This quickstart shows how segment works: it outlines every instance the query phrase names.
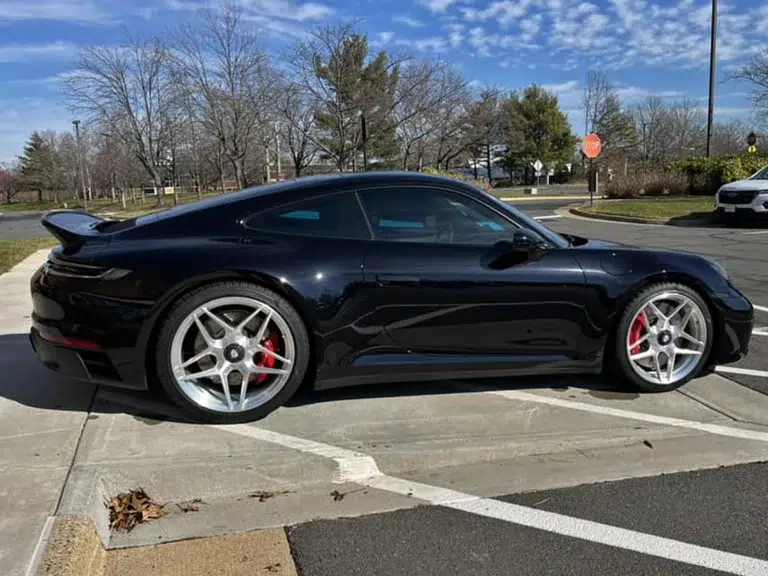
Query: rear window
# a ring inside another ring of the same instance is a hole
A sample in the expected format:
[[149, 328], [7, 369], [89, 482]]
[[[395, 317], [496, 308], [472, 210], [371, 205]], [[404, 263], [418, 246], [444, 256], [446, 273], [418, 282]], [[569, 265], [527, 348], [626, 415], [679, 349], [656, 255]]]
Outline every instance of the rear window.
[[330, 238], [370, 239], [370, 232], [359, 204], [353, 193], [349, 192], [302, 201], [260, 213], [249, 219], [245, 225], [249, 228], [263, 231], [314, 236]]

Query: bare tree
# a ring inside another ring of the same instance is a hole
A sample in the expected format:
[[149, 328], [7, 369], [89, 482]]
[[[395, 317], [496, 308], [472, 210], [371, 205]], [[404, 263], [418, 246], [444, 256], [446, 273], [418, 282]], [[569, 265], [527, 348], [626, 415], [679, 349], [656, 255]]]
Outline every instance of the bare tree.
[[396, 120], [398, 139], [400, 143], [403, 169], [408, 169], [411, 156], [415, 153], [417, 157], [417, 168], [422, 169], [426, 142], [437, 133], [445, 116], [450, 115], [453, 108], [462, 104], [468, 96], [467, 82], [457, 71], [454, 66], [443, 62], [413, 61], [404, 69], [398, 86], [397, 103], [394, 112]]
[[4, 163], [0, 164], [0, 196], [6, 204], [12, 203], [14, 198], [21, 190], [20, 166], [17, 160], [12, 162]]
[[582, 98], [582, 106], [584, 111], [585, 127], [585, 134], [595, 132], [600, 124], [605, 114], [605, 110], [608, 99], [613, 94], [613, 89], [606, 76], [603, 72], [589, 71], [587, 81]]
[[129, 38], [125, 46], [89, 46], [81, 49], [74, 69], [63, 81], [68, 98], [73, 108], [95, 120], [106, 121], [113, 127], [112, 131], [141, 163], [153, 182], [158, 206], [163, 205], [163, 159], [166, 155], [172, 118], [173, 97], [168, 69], [169, 51], [157, 38], [133, 40]]
[[673, 104], [669, 109], [670, 152], [675, 160], [681, 159], [703, 153], [706, 133], [706, 116], [704, 112], [696, 101], [687, 98]]
[[246, 164], [257, 136], [264, 147], [264, 112], [268, 107], [269, 83], [272, 79], [267, 58], [255, 29], [245, 20], [241, 5], [231, 0], [224, 0], [217, 11], [204, 9], [202, 26], [183, 25], [176, 32], [174, 46], [177, 54], [173, 61], [175, 77], [181, 84], [188, 97], [187, 107], [220, 142], [222, 152], [233, 167], [238, 187], [242, 188], [248, 186]]
[[287, 81], [283, 86], [280, 96], [276, 100], [276, 105], [279, 115], [283, 136], [293, 163], [295, 176], [299, 177], [304, 169], [312, 163], [317, 153], [317, 147], [312, 136], [315, 129], [314, 106], [309, 94], [293, 83]]
[[752, 85], [753, 90], [752, 99], [757, 112], [763, 119], [768, 119], [768, 47], [763, 47], [736, 71], [730, 74], [728, 78], [747, 82]]
[[603, 149], [599, 162], [613, 164], [625, 161], [638, 142], [635, 123], [631, 115], [624, 111], [618, 94], [603, 72], [590, 71], [582, 98], [582, 102], [585, 118], [585, 134], [596, 133], [602, 141]]

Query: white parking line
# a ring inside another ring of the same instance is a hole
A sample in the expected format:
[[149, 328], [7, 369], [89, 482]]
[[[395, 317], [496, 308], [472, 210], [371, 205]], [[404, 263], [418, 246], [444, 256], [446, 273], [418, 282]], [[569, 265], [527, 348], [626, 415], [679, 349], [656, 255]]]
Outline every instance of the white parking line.
[[[483, 393], [490, 395], [495, 395], [522, 402], [533, 402], [547, 404], [554, 406], [628, 419], [682, 428], [686, 428], [723, 436], [768, 442], [768, 432], [764, 432], [728, 426], [707, 423], [632, 411], [543, 396], [526, 392], [511, 390], [492, 390]], [[763, 375], [768, 376], [767, 372]]]
[[371, 456], [342, 448], [244, 425], [217, 425], [212, 428], [269, 442], [335, 460], [339, 466], [337, 480], [365, 484], [374, 488], [422, 500], [434, 504], [472, 514], [609, 546], [732, 574], [755, 576], [768, 574], [768, 561], [700, 546], [587, 520], [472, 495], [436, 486], [419, 483], [383, 474]]
[[754, 231], [744, 232], [741, 234], [746, 235], [755, 235], [768, 234], [768, 230], [763, 230], [759, 231]]
[[764, 336], [768, 336], [768, 327], [758, 327], [753, 329], [752, 334], [755, 335]]
[[722, 366], [718, 366], [714, 369], [718, 372], [751, 376], [759, 377], [768, 378], [768, 371], [740, 368], [736, 367]]
[[763, 312], [768, 312], [768, 307], [761, 306], [755, 305], [753, 303], [753, 308], [756, 310]]
[[562, 217], [561, 215], [548, 215], [546, 216], [538, 216], [533, 218], [536, 220], [551, 220], [563, 218]]

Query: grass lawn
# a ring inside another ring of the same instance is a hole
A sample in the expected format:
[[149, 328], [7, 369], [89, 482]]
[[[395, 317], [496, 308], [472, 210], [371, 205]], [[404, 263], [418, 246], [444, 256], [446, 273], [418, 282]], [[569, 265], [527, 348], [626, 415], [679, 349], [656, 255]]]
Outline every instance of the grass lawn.
[[684, 217], [711, 215], [715, 205], [714, 198], [710, 197], [700, 198], [682, 198], [669, 200], [656, 198], [648, 199], [614, 201], [597, 204], [591, 207], [587, 206], [583, 208], [584, 211], [607, 215], [613, 215], [662, 220]]
[[[144, 201], [131, 202], [130, 197], [126, 199], [126, 209], [123, 209], [119, 201], [114, 203], [108, 198], [98, 198], [89, 202], [87, 207], [89, 212], [97, 214], [102, 213], [110, 213], [122, 218], [130, 217], [150, 213], [173, 206], [173, 195], [165, 195], [163, 207], [157, 207], [155, 198], [150, 196], [144, 198]], [[0, 204], [0, 213], [29, 212], [45, 211], [64, 208], [62, 203], [57, 204], [50, 202], [14, 202], [10, 204]], [[178, 204], [185, 204], [197, 201], [197, 195], [193, 193], [179, 194]], [[82, 209], [81, 205], [75, 202], [71, 198], [66, 201], [67, 209]], [[202, 195], [203, 199], [218, 195], [218, 193], [207, 193]]]
[[58, 244], [57, 240], [52, 237], [48, 238], [18, 239], [6, 239], [0, 240], [0, 274], [6, 273], [15, 265], [37, 251], [46, 248], [50, 248]]

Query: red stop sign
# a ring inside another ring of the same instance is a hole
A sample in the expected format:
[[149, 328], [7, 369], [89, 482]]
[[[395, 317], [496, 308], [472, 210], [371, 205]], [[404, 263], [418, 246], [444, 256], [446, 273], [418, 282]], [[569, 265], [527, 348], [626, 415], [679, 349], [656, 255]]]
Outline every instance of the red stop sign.
[[591, 158], [596, 158], [600, 153], [602, 148], [602, 144], [600, 138], [596, 134], [592, 133], [587, 135], [584, 139], [582, 145], [582, 150], [586, 157]]

